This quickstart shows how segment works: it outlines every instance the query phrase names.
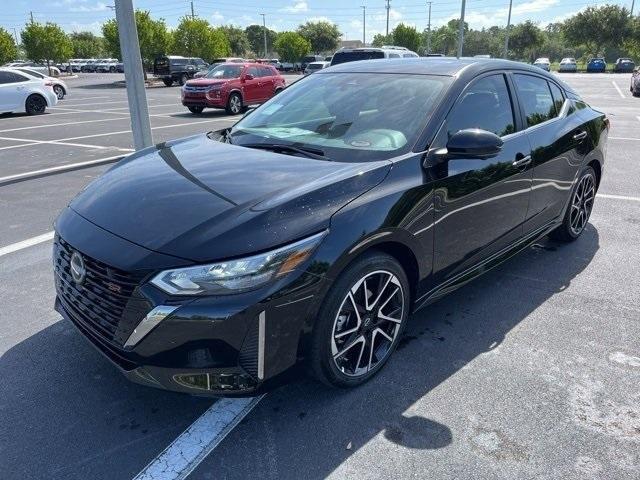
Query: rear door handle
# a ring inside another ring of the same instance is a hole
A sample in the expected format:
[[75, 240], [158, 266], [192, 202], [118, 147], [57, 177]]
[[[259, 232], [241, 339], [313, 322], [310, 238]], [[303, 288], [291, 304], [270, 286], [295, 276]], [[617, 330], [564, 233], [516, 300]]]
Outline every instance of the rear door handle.
[[583, 132], [577, 133], [572, 138], [576, 141], [580, 141], [584, 140], [587, 136], [588, 135], [586, 131], [581, 131]]
[[532, 159], [531, 155], [528, 155], [521, 158], [516, 158], [516, 160], [511, 164], [515, 167], [522, 167], [527, 165], [531, 163]]

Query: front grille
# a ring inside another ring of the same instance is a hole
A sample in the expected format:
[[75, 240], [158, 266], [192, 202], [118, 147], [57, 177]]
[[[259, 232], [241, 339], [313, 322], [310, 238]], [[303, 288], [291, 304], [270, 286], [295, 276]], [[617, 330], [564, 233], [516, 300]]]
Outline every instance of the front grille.
[[207, 91], [212, 87], [208, 86], [188, 86], [188, 85], [184, 87], [185, 92], [205, 92]]
[[118, 346], [122, 346], [133, 329], [150, 309], [150, 305], [136, 294], [136, 288], [142, 280], [142, 275], [129, 273], [112, 267], [83, 254], [82, 255], [86, 269], [86, 279], [78, 286], [71, 276], [70, 267], [71, 256], [74, 250], [68, 243], [57, 235], [54, 242], [54, 268], [56, 275], [56, 285], [59, 298], [66, 311], [85, 327], [109, 342]]

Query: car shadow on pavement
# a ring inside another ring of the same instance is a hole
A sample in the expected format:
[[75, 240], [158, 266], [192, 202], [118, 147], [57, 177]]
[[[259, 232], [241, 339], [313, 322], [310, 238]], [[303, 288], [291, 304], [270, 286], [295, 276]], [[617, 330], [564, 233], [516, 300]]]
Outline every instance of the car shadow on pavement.
[[[546, 239], [493, 271], [412, 316], [399, 347], [381, 373], [365, 385], [351, 390], [333, 389], [304, 378], [268, 394], [189, 478], [227, 478], [258, 478], [299, 479], [324, 478], [367, 443], [380, 435], [396, 449], [437, 450], [457, 441], [451, 429], [436, 419], [420, 415], [414, 405], [483, 353], [496, 349], [511, 330], [551, 296], [567, 288], [574, 277], [586, 268], [599, 248], [598, 231], [590, 224], [579, 240], [569, 245], [557, 245]], [[107, 479], [132, 477], [212, 404], [212, 400], [165, 392], [128, 383], [67, 321], [58, 322], [14, 346], [0, 358], [0, 465], [12, 467], [0, 475], [4, 479], [57, 478]], [[455, 397], [449, 392], [452, 410], [456, 410]]]
[[[380, 374], [367, 384], [352, 390], [330, 389], [311, 380], [303, 380], [270, 393], [225, 441], [192, 475], [193, 479], [209, 478], [210, 472], [215, 472], [215, 478], [251, 478], [253, 472], [261, 472], [260, 478], [294, 479], [298, 478], [315, 479], [325, 478], [358, 450], [376, 437], [384, 436], [390, 453], [399, 449], [439, 449], [457, 441], [451, 429], [437, 420], [420, 415], [420, 410], [429, 410], [429, 401], [422, 398], [431, 393], [456, 411], [456, 394], [441, 385], [481, 355], [496, 350], [509, 332], [550, 297], [568, 288], [573, 278], [586, 268], [599, 248], [598, 231], [589, 224], [580, 239], [570, 245], [559, 245], [545, 239], [487, 274], [412, 316], [398, 349]], [[367, 449], [374, 454], [357, 465], [378, 461], [377, 454], [385, 455], [378, 444]], [[483, 388], [492, 389], [491, 383], [478, 379]], [[500, 391], [489, 393], [499, 398]], [[460, 411], [465, 418], [470, 412]]]

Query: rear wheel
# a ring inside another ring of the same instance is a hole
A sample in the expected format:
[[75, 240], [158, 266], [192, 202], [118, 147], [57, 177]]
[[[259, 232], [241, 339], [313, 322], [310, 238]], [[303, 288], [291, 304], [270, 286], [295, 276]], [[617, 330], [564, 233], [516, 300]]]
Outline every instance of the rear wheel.
[[229, 97], [226, 108], [226, 112], [229, 114], [234, 115], [240, 114], [243, 108], [243, 103], [240, 94], [236, 93], [232, 93]]
[[558, 241], [567, 242], [573, 241], [581, 235], [587, 225], [594, 203], [596, 192], [596, 177], [594, 169], [588, 165], [583, 170], [571, 194], [570, 203], [562, 223], [558, 228], [551, 233], [551, 237]]
[[54, 85], [53, 88], [54, 91], [58, 99], [58, 100], [62, 100], [64, 98], [65, 94], [64, 90], [61, 85]]
[[367, 254], [348, 267], [336, 281], [324, 301], [314, 328], [310, 357], [310, 366], [315, 377], [326, 384], [342, 387], [353, 387], [366, 382], [381, 369], [395, 349], [405, 326], [409, 309], [409, 284], [403, 269], [393, 257], [379, 252]]
[[194, 114], [200, 114], [203, 112], [204, 108], [205, 107], [195, 106], [192, 106], [188, 107], [189, 111], [193, 113]]
[[173, 80], [169, 78], [165, 78], [164, 77], [163, 82], [166, 87], [171, 87], [173, 84]]
[[25, 110], [28, 115], [35, 115], [42, 114], [45, 112], [47, 104], [45, 98], [40, 95], [36, 94], [31, 94], [27, 99], [25, 103]]
[[179, 83], [181, 86], [185, 85], [188, 80], [188, 76], [185, 74], [183, 74], [180, 76]]
[[114, 73], [116, 72], [116, 68], [114, 66], [110, 66], [112, 67], [109, 67], [109, 71], [110, 73]]

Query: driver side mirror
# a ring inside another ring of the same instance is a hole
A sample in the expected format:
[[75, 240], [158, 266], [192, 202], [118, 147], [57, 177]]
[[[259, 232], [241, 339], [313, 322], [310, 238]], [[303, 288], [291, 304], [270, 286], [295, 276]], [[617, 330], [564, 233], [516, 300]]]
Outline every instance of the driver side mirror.
[[244, 79], [245, 81], [249, 80], [253, 80], [254, 78], [255, 77], [251, 74], [247, 73], [246, 75], [245, 73]]
[[465, 129], [457, 132], [452, 136], [447, 143], [446, 148], [435, 152], [448, 158], [456, 158], [461, 157], [483, 159], [489, 158], [498, 154], [501, 150], [504, 142], [500, 137], [493, 133], [485, 130], [477, 129]]

